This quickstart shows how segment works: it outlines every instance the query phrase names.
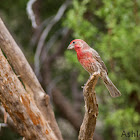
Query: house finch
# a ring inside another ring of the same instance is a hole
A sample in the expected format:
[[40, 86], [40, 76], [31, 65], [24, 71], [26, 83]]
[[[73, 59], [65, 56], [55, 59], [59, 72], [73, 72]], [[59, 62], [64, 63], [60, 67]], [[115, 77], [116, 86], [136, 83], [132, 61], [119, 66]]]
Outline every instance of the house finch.
[[121, 95], [121, 93], [119, 91], [112, 82], [109, 78], [108, 76], [108, 72], [106, 67], [104, 63], [101, 59], [98, 53], [92, 48], [84, 41], [80, 39], [76, 39], [72, 41], [71, 42], [67, 49], [74, 49], [76, 51], [78, 60], [86, 71], [89, 72], [90, 76], [91, 75], [95, 73], [98, 73], [101, 78], [104, 82], [105, 85], [110, 93], [111, 96], [113, 97], [117, 97]]

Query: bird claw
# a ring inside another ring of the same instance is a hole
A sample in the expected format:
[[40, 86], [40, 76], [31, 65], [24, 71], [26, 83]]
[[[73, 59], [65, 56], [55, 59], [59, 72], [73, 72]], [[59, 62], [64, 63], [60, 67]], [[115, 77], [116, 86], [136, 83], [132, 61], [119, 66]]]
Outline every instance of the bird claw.
[[95, 72], [91, 75], [100, 75], [100, 72]]

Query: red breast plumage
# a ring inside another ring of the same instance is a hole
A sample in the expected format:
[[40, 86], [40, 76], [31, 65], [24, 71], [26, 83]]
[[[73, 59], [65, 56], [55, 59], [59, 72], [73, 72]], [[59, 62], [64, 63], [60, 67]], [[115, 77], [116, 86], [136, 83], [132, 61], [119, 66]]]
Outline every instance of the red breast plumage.
[[78, 60], [87, 72], [89, 72], [90, 75], [96, 72], [98, 72], [100, 76], [104, 82], [105, 85], [109, 91], [112, 97], [117, 97], [121, 95], [121, 93], [119, 91], [112, 82], [109, 78], [108, 76], [108, 72], [106, 67], [104, 63], [101, 59], [98, 53], [92, 48], [84, 41], [80, 39], [76, 39], [72, 41], [71, 40], [70, 46], [69, 44], [68, 49], [74, 49], [76, 51]]

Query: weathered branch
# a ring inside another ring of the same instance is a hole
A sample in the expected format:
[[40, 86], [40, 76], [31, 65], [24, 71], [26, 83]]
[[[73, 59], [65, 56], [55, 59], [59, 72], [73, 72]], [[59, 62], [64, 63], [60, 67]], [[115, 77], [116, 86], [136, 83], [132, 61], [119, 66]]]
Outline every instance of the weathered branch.
[[7, 111], [10, 115], [14, 122], [16, 126], [18, 131], [21, 135], [26, 137], [26, 139], [38, 139], [36, 140], [45, 139], [57, 139], [55, 135], [44, 118], [39, 110], [36, 105], [33, 98], [28, 94], [24, 88], [24, 87], [18, 78], [13, 71], [11, 67], [3, 54], [1, 50], [0, 51], [0, 86], [0, 99], [3, 105]]
[[[8, 75], [12, 73], [11, 77], [15, 77], [13, 78], [16, 79], [17, 84], [16, 86], [15, 81], [10, 81], [14, 83], [15, 88], [22, 88], [17, 90], [21, 92], [22, 93], [13, 94], [16, 96], [11, 96], [7, 95], [7, 99], [4, 95], [1, 99], [6, 106], [3, 107], [7, 108], [6, 104], [10, 105], [7, 110], [10, 116], [12, 116], [11, 109], [12, 105], [19, 103], [18, 107], [21, 106], [26, 113], [30, 116], [29, 111], [30, 113], [34, 112], [35, 118], [33, 119], [38, 119], [35, 121], [44, 122], [40, 124], [42, 124], [46, 127], [47, 127], [47, 123], [54, 133], [57, 138], [57, 139], [62, 140], [62, 137], [58, 127], [51, 107], [49, 101], [49, 97], [45, 93], [37, 79], [32, 70], [25, 57], [13, 39], [4, 25], [1, 19], [0, 20], [0, 47], [3, 51], [6, 56], [8, 61], [12, 66], [16, 74], [15, 76], [12, 70], [8, 72], [7, 70]], [[4, 87], [7, 91], [7, 93], [11, 94], [10, 89], [11, 88], [6, 87]], [[24, 85], [24, 87], [18, 79], [16, 75], [18, 75]], [[2, 79], [1, 84], [5, 84], [3, 85], [6, 86], [6, 83], [3, 83], [3, 79], [5, 75], [3, 75]], [[18, 117], [16, 116], [11, 118], [16, 121], [13, 122], [16, 122]], [[3, 86], [1, 86], [1, 94], [2, 96], [4, 92], [2, 88], [3, 88]], [[14, 104], [13, 104], [12, 100], [8, 101], [8, 98], [10, 99], [14, 98]], [[20, 119], [17, 120], [21, 123], [23, 123]], [[7, 64], [7, 68], [12, 69]], [[34, 106], [33, 109], [37, 109], [36, 110], [32, 110], [32, 108], [30, 107]], [[19, 95], [20, 99], [20, 101], [18, 97], [14, 97]], [[4, 70], [4, 63], [2, 66]], [[7, 63], [7, 61], [6, 60], [3, 62]], [[38, 116], [39, 116], [41, 120], [39, 120]], [[26, 110], [28, 109], [26, 108], [31, 109], [31, 110]], [[3, 70], [3, 74], [7, 71], [4, 72]], [[19, 111], [21, 111], [20, 109], [19, 107]], [[25, 122], [28, 124], [32, 124]], [[41, 130], [42, 128], [44, 132], [44, 130], [42, 127]], [[22, 132], [21, 130], [18, 131]], [[1, 55], [2, 57], [2, 52]]]
[[32, 47], [36, 45], [39, 40], [40, 36], [41, 35], [43, 30], [44, 30], [44, 26], [45, 28], [47, 24], [48, 26], [49, 21], [54, 17], [52, 16], [46, 19], [41, 23], [40, 23], [36, 29], [35, 30], [35, 31], [32, 36], [30, 42], [30, 46]]
[[65, 49], [67, 49], [65, 47], [68, 39], [72, 31], [70, 29], [68, 30], [66, 29], [64, 33], [63, 37], [60, 44], [57, 48], [56, 52], [50, 56], [48, 61], [50, 62], [48, 63], [53, 63], [57, 58], [58, 57], [63, 54]]
[[38, 76], [39, 72], [40, 63], [39, 61], [40, 55], [44, 45], [45, 40], [47, 37], [50, 31], [55, 24], [60, 20], [68, 6], [71, 2], [72, 1], [66, 0], [59, 9], [57, 13], [54, 17], [49, 23], [45, 29], [44, 29], [43, 33], [42, 33], [38, 43], [35, 55], [35, 72]]
[[98, 105], [96, 99], [96, 95], [94, 89], [98, 79], [98, 75], [94, 75], [94, 73], [87, 82], [85, 86], [84, 87], [83, 91], [85, 103], [85, 114], [83, 122], [81, 126], [79, 136], [79, 140], [93, 140], [93, 136], [96, 124], [96, 120], [98, 115]]
[[37, 1], [35, 0], [29, 0], [27, 4], [27, 8], [26, 8], [28, 16], [31, 21], [32, 25], [33, 28], [37, 28], [37, 25], [34, 12], [32, 6], [33, 8], [33, 4]]

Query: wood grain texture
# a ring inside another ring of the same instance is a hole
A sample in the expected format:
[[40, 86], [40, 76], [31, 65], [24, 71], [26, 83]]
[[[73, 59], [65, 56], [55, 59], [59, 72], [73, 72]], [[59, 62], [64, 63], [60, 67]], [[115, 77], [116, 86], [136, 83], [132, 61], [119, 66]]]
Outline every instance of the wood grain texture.
[[[10, 34], [3, 23], [1, 19], [0, 20], [0, 49], [3, 51], [0, 51], [0, 86], [0, 97], [1, 101], [9, 114], [13, 120], [17, 127], [19, 132], [27, 139], [29, 139], [35, 137], [39, 139], [49, 139], [49, 140], [53, 139], [53, 140], [57, 139], [62, 140], [61, 132], [60, 131], [56, 122], [53, 111], [49, 102], [49, 96], [45, 93], [37, 79], [32, 69], [31, 68], [22, 52]], [[39, 133], [41, 132], [42, 134]]]
[[16, 125], [17, 129], [21, 135], [26, 137], [26, 139], [34, 139], [38, 140], [43, 139], [49, 139], [47, 140], [53, 139], [53, 140], [57, 139], [55, 135], [47, 123], [39, 110], [36, 105], [33, 98], [27, 92], [24, 88], [24, 87], [18, 78], [13, 71], [7, 60], [3, 54], [1, 50], [0, 51], [0, 95], [0, 99], [4, 107], [10, 115], [13, 120], [15, 125]]
[[93, 140], [93, 136], [96, 124], [96, 122], [98, 114], [98, 105], [96, 100], [95, 87], [96, 84], [99, 76], [95, 74], [93, 74], [90, 78], [85, 85], [83, 89], [83, 93], [85, 102], [85, 114], [82, 125], [81, 126], [79, 136], [79, 140]]

